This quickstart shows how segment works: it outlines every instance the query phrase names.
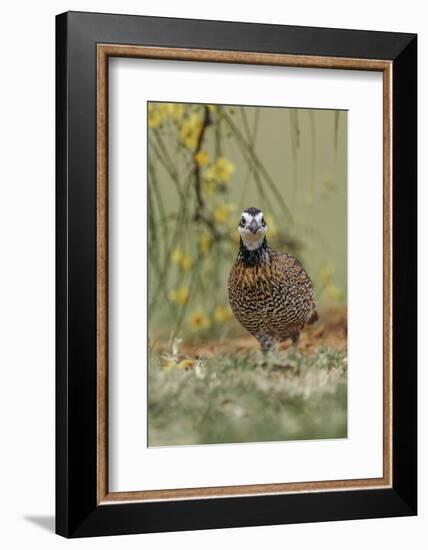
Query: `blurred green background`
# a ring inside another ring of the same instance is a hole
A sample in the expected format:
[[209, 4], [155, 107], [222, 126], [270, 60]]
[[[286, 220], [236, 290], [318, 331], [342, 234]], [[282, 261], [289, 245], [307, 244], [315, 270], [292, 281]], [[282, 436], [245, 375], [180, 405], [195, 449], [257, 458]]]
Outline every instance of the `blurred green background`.
[[275, 248], [295, 254], [303, 264], [313, 280], [319, 308], [334, 308], [346, 302], [347, 260], [347, 115], [345, 111], [167, 103], [148, 103], [148, 153], [149, 175], [148, 198], [149, 290], [149, 336], [151, 344], [176, 338], [189, 339], [214, 338], [239, 331], [240, 327], [233, 319], [227, 300], [227, 277], [238, 250], [238, 236], [237, 227], [242, 210], [250, 205], [263, 209], [268, 225], [268, 243]]

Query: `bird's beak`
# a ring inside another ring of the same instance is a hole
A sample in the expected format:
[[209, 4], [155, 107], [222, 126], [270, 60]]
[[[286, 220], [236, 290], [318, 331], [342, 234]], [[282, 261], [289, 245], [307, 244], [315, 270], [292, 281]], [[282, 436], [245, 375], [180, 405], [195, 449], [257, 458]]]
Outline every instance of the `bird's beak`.
[[253, 219], [251, 222], [250, 226], [249, 224], [249, 230], [254, 234], [256, 234], [258, 232], [259, 228], [259, 226], [255, 220]]

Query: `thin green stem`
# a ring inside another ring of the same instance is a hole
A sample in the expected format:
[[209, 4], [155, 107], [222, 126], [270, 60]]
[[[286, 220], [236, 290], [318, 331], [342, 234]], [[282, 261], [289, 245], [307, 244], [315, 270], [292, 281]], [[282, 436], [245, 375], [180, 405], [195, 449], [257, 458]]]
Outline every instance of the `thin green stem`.
[[[173, 332], [171, 336], [171, 341], [172, 343], [177, 336], [180, 329], [186, 312], [188, 307], [188, 302], [186, 302], [180, 309], [179, 315]], [[196, 280], [199, 267], [201, 262], [201, 258], [198, 258], [198, 261], [196, 262], [192, 271], [192, 275], [189, 287], [189, 295], [191, 296], [194, 285]]]
[[315, 179], [316, 157], [316, 130], [315, 126], [314, 113], [312, 109], [308, 110], [309, 116], [310, 125], [311, 141], [311, 168], [310, 189], [311, 201], [313, 200], [315, 192]]
[[261, 200], [267, 205], [269, 209], [273, 211], [273, 205], [267, 195], [264, 188], [263, 183], [260, 177], [259, 171], [259, 167], [255, 161], [255, 157], [251, 153], [250, 147], [246, 144], [245, 140], [238, 130], [239, 134], [232, 131], [234, 137], [243, 157], [249, 164], [253, 166], [253, 174], [255, 183]]
[[280, 205], [283, 209], [285, 214], [289, 217], [290, 223], [293, 223], [293, 217], [281, 194], [278, 190], [272, 178], [258, 157], [255, 152], [247, 142], [241, 132], [237, 127], [228, 114], [224, 112], [223, 117], [227, 123], [232, 132], [247, 150], [255, 165], [263, 176], [271, 191]]
[[[246, 108], [241, 106], [240, 110], [241, 116], [243, 120], [244, 128], [247, 127], [247, 139], [249, 140], [250, 146], [254, 149], [257, 133], [258, 132], [260, 108], [258, 107], [255, 108], [255, 113], [253, 129], [252, 132], [249, 128], [248, 120], [246, 114]], [[243, 204], [244, 198], [248, 188], [248, 183], [250, 179], [253, 174], [253, 164], [249, 162], [247, 165], [247, 169], [239, 204]]]

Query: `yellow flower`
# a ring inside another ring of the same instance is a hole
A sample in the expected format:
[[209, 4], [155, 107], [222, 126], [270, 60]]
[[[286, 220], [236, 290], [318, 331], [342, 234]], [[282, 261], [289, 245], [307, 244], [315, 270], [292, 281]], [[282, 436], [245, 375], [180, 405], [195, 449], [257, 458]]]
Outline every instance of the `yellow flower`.
[[235, 166], [227, 159], [221, 156], [217, 161], [217, 176], [220, 181], [224, 182], [228, 181], [228, 180], [235, 170]]
[[182, 104], [176, 103], [169, 103], [165, 105], [167, 105], [167, 109], [168, 113], [172, 118], [173, 120], [177, 121], [182, 115], [184, 110], [184, 106]]
[[229, 214], [235, 210], [235, 205], [229, 204], [226, 204], [219, 206], [214, 210], [213, 214], [215, 221], [219, 223], [223, 223], [223, 224], [227, 222], [229, 215]]
[[278, 235], [278, 230], [274, 220], [273, 217], [268, 214], [265, 217], [267, 228], [268, 228], [269, 236], [273, 238]]
[[179, 248], [175, 248], [172, 253], [171, 256], [171, 258], [172, 262], [176, 263], [180, 263], [181, 260], [184, 254], [182, 250]]
[[172, 251], [171, 256], [171, 261], [174, 263], [178, 264], [181, 269], [181, 270], [186, 272], [190, 270], [192, 263], [190, 256], [183, 252], [183, 250], [179, 248], [176, 248]]
[[157, 103], [156, 105], [159, 112], [162, 118], [164, 118], [168, 115], [169, 111], [169, 104], [165, 103]]
[[169, 293], [169, 299], [173, 302], [180, 305], [183, 305], [187, 303], [189, 299], [189, 292], [188, 288], [183, 286], [177, 289], [172, 289]]
[[204, 178], [210, 182], [213, 181], [215, 182], [216, 179], [215, 164], [211, 164], [205, 171], [204, 174]]
[[203, 166], [207, 164], [208, 162], [209, 156], [207, 151], [203, 150], [202, 150], [195, 154], [194, 156], [194, 160], [198, 166]]
[[227, 159], [223, 157], [219, 157], [216, 162], [207, 169], [205, 173], [205, 177], [210, 180], [220, 181], [218, 182], [226, 183], [235, 170], [235, 166]]
[[155, 128], [159, 127], [162, 121], [162, 117], [161, 113], [159, 109], [153, 105], [149, 105], [148, 116], [148, 123], [150, 128]]
[[197, 146], [198, 141], [199, 137], [202, 127], [202, 121], [200, 117], [197, 113], [192, 113], [189, 118], [185, 119], [181, 124], [180, 129], [180, 135], [182, 140], [187, 147], [193, 149]]
[[215, 209], [214, 214], [214, 219], [219, 223], [224, 223], [227, 221], [229, 214], [229, 210], [225, 204], [224, 206], [220, 206]]
[[175, 358], [171, 358], [165, 363], [164, 368], [169, 371], [171, 370], [178, 369], [182, 369], [186, 370], [194, 366], [196, 362], [192, 359], [183, 359], [178, 362]]
[[183, 359], [177, 364], [178, 368], [188, 369], [194, 365], [194, 361], [191, 359]]
[[189, 255], [183, 254], [179, 262], [179, 265], [182, 271], [187, 272], [189, 271], [192, 265], [191, 259]]
[[210, 327], [210, 321], [208, 317], [205, 313], [200, 310], [198, 310], [193, 312], [190, 318], [190, 323], [192, 330], [199, 331], [197, 330], [202, 330], [206, 329]]
[[224, 323], [229, 321], [234, 318], [231, 310], [229, 306], [221, 305], [217, 305], [215, 309], [214, 316], [215, 321], [219, 323]]
[[199, 247], [202, 254], [207, 254], [210, 248], [212, 242], [212, 238], [209, 234], [205, 233], [199, 239]]

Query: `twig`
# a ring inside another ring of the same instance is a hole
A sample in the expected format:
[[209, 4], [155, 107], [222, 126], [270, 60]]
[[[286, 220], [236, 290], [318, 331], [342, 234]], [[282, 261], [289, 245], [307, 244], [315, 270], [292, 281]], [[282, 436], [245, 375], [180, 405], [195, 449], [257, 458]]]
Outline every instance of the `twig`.
[[196, 155], [200, 152], [207, 127], [211, 124], [211, 120], [210, 113], [208, 106], [204, 106], [204, 117], [201, 130], [199, 135], [197, 144], [193, 154], [193, 158], [194, 168], [193, 168], [195, 179], [195, 189], [198, 207], [202, 210], [205, 206], [201, 190], [201, 182], [200, 167], [198, 163], [195, 159]]

